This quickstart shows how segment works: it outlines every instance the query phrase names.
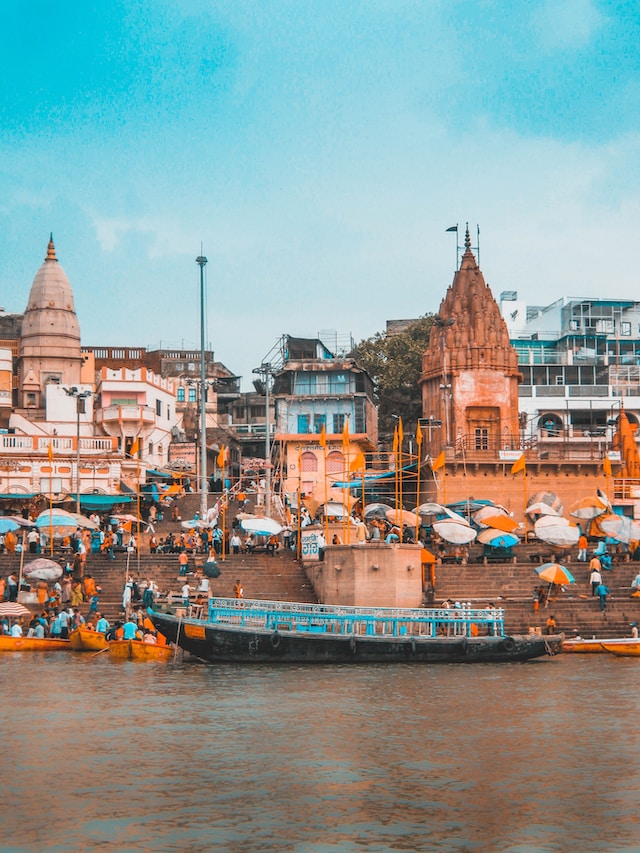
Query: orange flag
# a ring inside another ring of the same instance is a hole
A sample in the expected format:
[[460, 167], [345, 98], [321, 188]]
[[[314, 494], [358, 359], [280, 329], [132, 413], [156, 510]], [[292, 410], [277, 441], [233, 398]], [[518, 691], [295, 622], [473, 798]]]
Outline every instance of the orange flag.
[[361, 452], [359, 452], [351, 463], [349, 467], [351, 472], [363, 471], [366, 466], [366, 462], [364, 454]]
[[343, 449], [347, 450], [349, 446], [349, 423], [348, 418], [345, 417], [343, 429], [342, 434], [342, 441]]
[[423, 440], [423, 434], [422, 430], [418, 424], [416, 431], [416, 436], [415, 436], [418, 449], [421, 445]]
[[136, 438], [132, 444], [130, 450], [129, 454], [132, 458], [138, 454], [140, 445], [138, 436]]
[[225, 463], [226, 457], [226, 452], [225, 447], [226, 446], [222, 445], [217, 456], [217, 463], [218, 467], [223, 468]]
[[433, 459], [431, 466], [432, 471], [436, 471], [444, 467], [445, 463], [445, 453], [443, 449], [434, 461]]
[[606, 476], [612, 476], [612, 468], [611, 461], [607, 455], [603, 462], [603, 470]]
[[53, 450], [53, 445], [51, 440], [48, 445], [48, 459], [50, 463], [53, 463], [53, 457], [54, 459]]
[[321, 447], [326, 448], [326, 432], [325, 425], [323, 422], [322, 427], [320, 434], [319, 442]]
[[512, 466], [511, 469], [511, 473], [514, 474], [518, 473], [520, 471], [526, 471], [526, 462], [524, 452]]

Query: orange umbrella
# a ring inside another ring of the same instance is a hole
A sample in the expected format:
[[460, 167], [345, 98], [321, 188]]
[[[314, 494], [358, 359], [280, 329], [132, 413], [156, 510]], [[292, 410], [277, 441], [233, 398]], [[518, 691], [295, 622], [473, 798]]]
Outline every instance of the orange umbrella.
[[483, 518], [482, 520], [482, 524], [490, 528], [497, 529], [508, 533], [512, 533], [520, 527], [519, 523], [509, 516], [501, 515], [496, 515]]

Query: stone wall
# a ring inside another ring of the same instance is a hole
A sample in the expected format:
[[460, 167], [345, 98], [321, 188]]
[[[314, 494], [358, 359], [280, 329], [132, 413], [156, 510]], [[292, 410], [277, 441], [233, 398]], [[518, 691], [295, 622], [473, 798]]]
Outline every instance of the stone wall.
[[422, 602], [421, 547], [417, 545], [376, 543], [369, 543], [365, 545], [331, 545], [326, 548], [323, 561], [305, 564], [305, 570], [320, 603], [335, 605], [374, 607], [419, 607]]

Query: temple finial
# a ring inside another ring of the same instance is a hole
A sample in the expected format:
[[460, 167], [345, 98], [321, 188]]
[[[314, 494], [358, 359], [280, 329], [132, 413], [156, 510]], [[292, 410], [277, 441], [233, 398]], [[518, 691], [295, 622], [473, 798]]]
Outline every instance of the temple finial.
[[52, 232], [50, 235], [50, 239], [48, 244], [46, 260], [57, 260], [53, 238]]
[[468, 223], [466, 223], [465, 242], [465, 249], [468, 250], [471, 248], [471, 243], [469, 230]]

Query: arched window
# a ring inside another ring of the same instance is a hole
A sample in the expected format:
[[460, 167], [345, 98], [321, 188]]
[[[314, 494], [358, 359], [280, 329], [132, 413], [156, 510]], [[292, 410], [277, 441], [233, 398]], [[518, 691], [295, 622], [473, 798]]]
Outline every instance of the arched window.
[[558, 415], [554, 413], [545, 413], [540, 416], [538, 423], [538, 426], [541, 431], [549, 436], [558, 435], [563, 432], [563, 425], [562, 418]]
[[301, 472], [315, 472], [318, 470], [317, 459], [314, 453], [308, 451], [301, 454]]
[[338, 451], [332, 451], [327, 455], [326, 462], [326, 474], [340, 473], [344, 473], [344, 457], [342, 453]]
[[149, 441], [148, 444], [148, 452], [149, 456], [152, 456], [153, 454], [153, 450], [154, 446], [152, 441]]

